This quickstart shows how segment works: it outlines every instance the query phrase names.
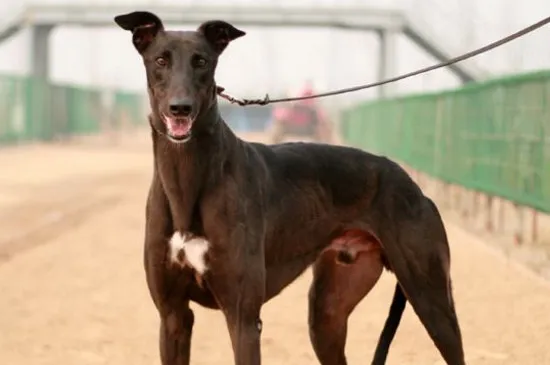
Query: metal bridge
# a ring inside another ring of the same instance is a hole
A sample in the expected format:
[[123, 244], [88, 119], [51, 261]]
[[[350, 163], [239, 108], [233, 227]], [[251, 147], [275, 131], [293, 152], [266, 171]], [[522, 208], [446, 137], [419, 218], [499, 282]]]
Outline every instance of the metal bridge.
[[[141, 6], [157, 14], [168, 24], [196, 24], [215, 18], [222, 19], [243, 26], [284, 27], [328, 27], [353, 30], [374, 31], [379, 35], [380, 42], [378, 79], [395, 76], [396, 44], [396, 35], [402, 33], [420, 47], [439, 61], [445, 61], [458, 55], [451, 53], [447, 43], [411, 20], [405, 11], [394, 9], [381, 9], [358, 5], [343, 7], [326, 6], [306, 7], [284, 7], [273, 5], [238, 5], [224, 6], [181, 4], [183, 5], [152, 5]], [[75, 25], [93, 27], [114, 25], [113, 20], [114, 15], [135, 10], [140, 6], [102, 5], [29, 5], [21, 14], [4, 24], [0, 24], [0, 43], [25, 28], [31, 28], [32, 32], [31, 54], [33, 75], [40, 78], [48, 78], [49, 62], [49, 36], [53, 28], [57, 26]], [[464, 83], [484, 78], [484, 72], [472, 62], [448, 66], [450, 70]], [[384, 86], [380, 91], [383, 96], [386, 92]]]

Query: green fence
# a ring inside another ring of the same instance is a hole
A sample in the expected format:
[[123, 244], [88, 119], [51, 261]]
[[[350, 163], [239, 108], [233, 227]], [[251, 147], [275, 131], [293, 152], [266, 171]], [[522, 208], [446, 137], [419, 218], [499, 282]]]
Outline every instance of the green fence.
[[6, 76], [0, 76], [0, 145], [36, 140], [50, 140], [62, 137], [91, 134], [96, 133], [106, 128], [119, 128], [127, 126], [144, 125], [147, 121], [145, 112], [143, 108], [144, 102], [142, 95], [118, 91], [103, 90], [53, 84], [28, 77]]
[[550, 72], [545, 71], [493, 80], [439, 93], [417, 95], [364, 103], [343, 112], [342, 134], [348, 143], [372, 152], [385, 155], [444, 181], [503, 198], [550, 213]]

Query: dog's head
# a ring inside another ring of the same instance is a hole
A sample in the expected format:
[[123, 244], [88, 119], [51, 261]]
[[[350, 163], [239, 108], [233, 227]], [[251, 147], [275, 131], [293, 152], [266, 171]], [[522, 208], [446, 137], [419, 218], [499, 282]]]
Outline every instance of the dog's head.
[[117, 16], [113, 19], [122, 28], [132, 32], [132, 43], [142, 57], [146, 69], [148, 88], [152, 111], [156, 118], [152, 118], [153, 127], [164, 133], [174, 142], [184, 142], [190, 139], [192, 130], [201, 127], [195, 124], [199, 117], [213, 106], [217, 97], [214, 76], [218, 58], [230, 42], [246, 34], [227, 22], [219, 20], [208, 21], [200, 25], [196, 31], [166, 31], [160, 18], [149, 12], [138, 11]]

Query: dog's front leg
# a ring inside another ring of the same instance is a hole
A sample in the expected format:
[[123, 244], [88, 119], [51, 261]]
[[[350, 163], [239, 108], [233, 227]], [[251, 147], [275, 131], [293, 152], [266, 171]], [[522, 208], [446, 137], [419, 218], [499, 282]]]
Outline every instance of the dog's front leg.
[[265, 267], [263, 249], [263, 244], [250, 238], [244, 232], [232, 233], [230, 242], [217, 242], [213, 244], [212, 270], [207, 277], [207, 281], [224, 313], [231, 339], [236, 365], [261, 365], [260, 338], [262, 326], [260, 313], [265, 297]]
[[160, 316], [160, 355], [162, 365], [190, 365], [190, 351], [191, 337], [194, 320], [194, 316], [189, 304], [186, 293], [192, 279], [191, 272], [182, 270], [167, 260], [168, 238], [173, 231], [171, 215], [167, 199], [157, 175], [155, 173], [149, 193], [146, 210], [146, 226], [144, 260], [147, 284], [151, 296]]

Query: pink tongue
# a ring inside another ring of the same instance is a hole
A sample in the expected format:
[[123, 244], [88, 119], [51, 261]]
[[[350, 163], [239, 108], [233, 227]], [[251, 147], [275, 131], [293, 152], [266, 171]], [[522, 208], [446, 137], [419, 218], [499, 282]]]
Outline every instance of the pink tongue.
[[186, 122], [181, 122], [169, 121], [169, 128], [170, 134], [171, 134], [175, 137], [182, 137], [188, 134], [188, 133], [190, 129], [190, 123]]

